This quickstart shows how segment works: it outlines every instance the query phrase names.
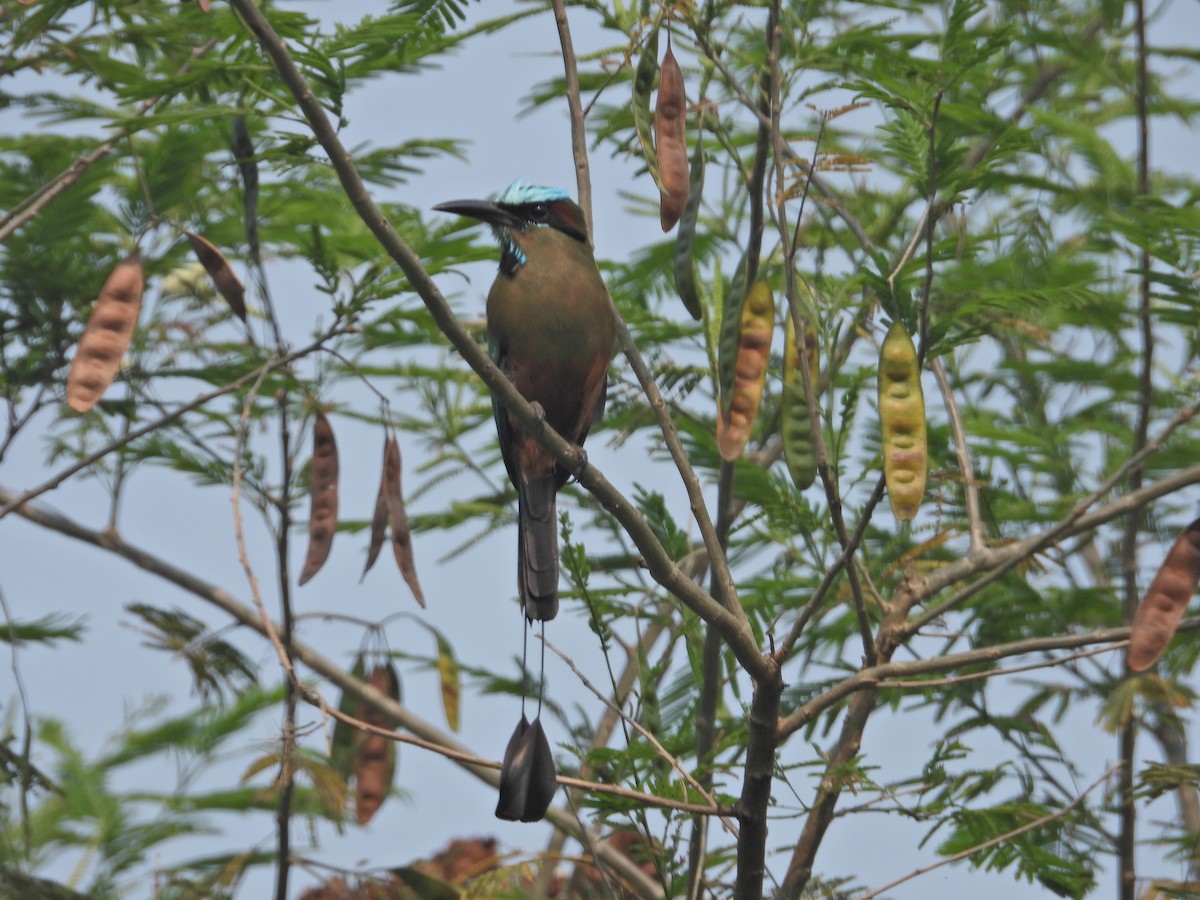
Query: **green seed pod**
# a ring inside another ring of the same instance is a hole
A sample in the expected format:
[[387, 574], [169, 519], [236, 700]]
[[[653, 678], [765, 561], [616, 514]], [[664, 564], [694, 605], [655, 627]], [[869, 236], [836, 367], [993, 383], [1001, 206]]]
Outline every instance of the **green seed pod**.
[[691, 159], [689, 184], [687, 198], [679, 224], [674, 255], [674, 276], [678, 294], [692, 318], [700, 321], [702, 311], [695, 257], [695, 238], [701, 202], [704, 179], [704, 164], [702, 128], [698, 127], [695, 146]]
[[[793, 320], [790, 313], [787, 318], [781, 406], [780, 431], [785, 459], [790, 475], [798, 490], [805, 490], [814, 482], [816, 474], [816, 455], [801, 367], [801, 356]], [[819, 348], [816, 331], [810, 320], [804, 319], [804, 345], [815, 396], [820, 373]]]
[[717, 343], [718, 393], [721, 413], [728, 413], [734, 379], [743, 309], [746, 299], [746, 270], [748, 263], [747, 251], [739, 262], [732, 278], [730, 288], [721, 308], [721, 318]]
[[661, 183], [652, 136], [652, 116], [650, 106], [650, 96], [654, 86], [655, 76], [658, 70], [658, 28], [656, 27], [646, 38], [635, 72], [631, 106], [636, 133], [642, 152], [642, 156], [656, 184], [661, 188]]
[[722, 458], [731, 462], [739, 457], [747, 440], [761, 401], [765, 384], [772, 336], [774, 328], [774, 302], [770, 288], [765, 280], [756, 281], [748, 293], [742, 306], [736, 345], [736, 357], [729, 400], [717, 414], [717, 442]]
[[927, 444], [925, 407], [915, 345], [903, 325], [896, 320], [888, 331], [881, 348], [878, 376], [878, 397], [881, 426], [885, 480], [893, 513], [899, 520], [911, 520], [917, 513], [925, 490], [927, 471]]

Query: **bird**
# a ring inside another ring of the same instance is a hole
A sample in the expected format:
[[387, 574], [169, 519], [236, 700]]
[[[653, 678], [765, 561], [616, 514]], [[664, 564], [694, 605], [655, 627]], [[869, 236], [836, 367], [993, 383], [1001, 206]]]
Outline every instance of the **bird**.
[[[486, 331], [491, 358], [553, 429], [572, 443], [582, 446], [590, 430], [600, 421], [605, 407], [608, 370], [614, 348], [616, 324], [607, 289], [595, 261], [583, 212], [565, 190], [515, 181], [493, 200], [459, 200], [437, 204], [434, 209], [477, 219], [491, 226], [500, 247], [499, 269], [486, 300]], [[518, 498], [518, 594], [527, 622], [552, 620], [558, 612], [559, 559], [555, 497], [570, 475], [494, 396], [493, 411], [503, 461]]]

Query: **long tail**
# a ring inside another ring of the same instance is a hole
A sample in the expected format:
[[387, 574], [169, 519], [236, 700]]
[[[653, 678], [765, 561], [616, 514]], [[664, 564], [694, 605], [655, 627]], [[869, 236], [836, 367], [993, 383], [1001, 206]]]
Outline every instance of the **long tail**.
[[556, 503], [557, 484], [553, 475], [523, 482], [519, 494], [519, 527], [518, 582], [520, 597], [528, 620], [551, 620], [558, 612], [558, 553]]

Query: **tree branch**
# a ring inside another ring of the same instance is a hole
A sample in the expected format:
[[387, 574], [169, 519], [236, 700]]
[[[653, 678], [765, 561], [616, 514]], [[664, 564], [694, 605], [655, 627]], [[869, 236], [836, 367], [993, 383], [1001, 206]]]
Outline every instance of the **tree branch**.
[[269, 361], [257, 369], [221, 387], [199, 396], [164, 415], [138, 428], [128, 431], [104, 446], [86, 455], [38, 486], [11, 497], [0, 509], [0, 519], [42, 494], [57, 487], [73, 475], [86, 468], [110, 453], [145, 435], [153, 432], [213, 400], [241, 389], [270, 373], [318, 350], [331, 338], [348, 330], [345, 326], [335, 325], [316, 340], [305, 347]]
[[354, 208], [388, 254], [396, 262], [444, 335], [497, 398], [560, 464], [576, 474], [577, 480], [620, 522], [640, 550], [654, 579], [702, 618], [716, 625], [744, 668], [751, 674], [768, 670], [747, 621], [731, 612], [681, 572], [635, 507], [593, 466], [586, 466], [582, 450], [564, 439], [544, 422], [458, 321], [440, 291], [421, 264], [419, 257], [401, 237], [368, 193], [350, 156], [284, 44], [253, 0], [230, 0], [273, 61], [281, 77], [297, 101], [313, 133], [330, 158], [330, 162]]

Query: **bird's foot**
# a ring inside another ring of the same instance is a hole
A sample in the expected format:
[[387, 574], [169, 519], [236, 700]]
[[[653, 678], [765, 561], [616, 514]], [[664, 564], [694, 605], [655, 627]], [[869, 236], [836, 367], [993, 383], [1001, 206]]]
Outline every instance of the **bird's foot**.
[[572, 472], [572, 474], [577, 482], [583, 472], [587, 469], [589, 462], [586, 450], [581, 446], [577, 446], [576, 449], [578, 456], [578, 460]]
[[546, 413], [544, 407], [537, 401], [530, 401], [530, 405], [534, 413], [535, 427], [533, 436], [539, 436], [544, 433], [546, 417]]

